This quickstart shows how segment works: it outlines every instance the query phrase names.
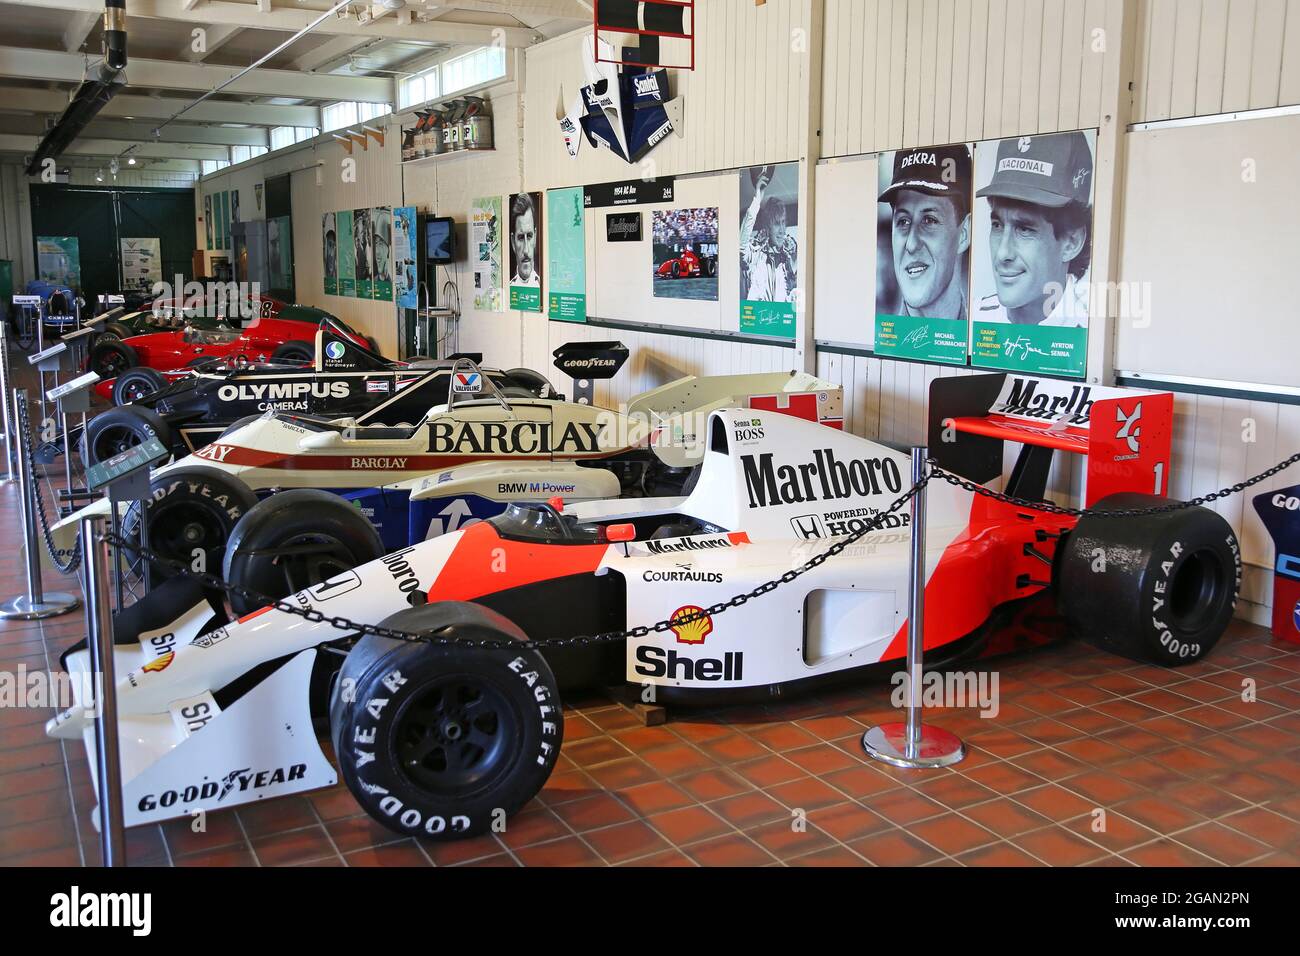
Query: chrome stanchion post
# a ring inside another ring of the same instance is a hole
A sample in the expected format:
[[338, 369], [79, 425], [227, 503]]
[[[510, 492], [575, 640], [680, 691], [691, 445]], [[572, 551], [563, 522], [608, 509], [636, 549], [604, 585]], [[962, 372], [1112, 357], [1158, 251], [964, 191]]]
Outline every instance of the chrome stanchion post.
[[[926, 579], [926, 487], [922, 486], [910, 501], [910, 521], [911, 527], [907, 667], [906, 677], [907, 713], [905, 722], [881, 724], [868, 730], [862, 738], [862, 746], [869, 756], [895, 766], [906, 768], [930, 768], [948, 766], [961, 760], [965, 755], [962, 741], [952, 733], [922, 723], [922, 696], [924, 613], [924, 595]], [[914, 447], [912, 451], [912, 482], [914, 486], [926, 479], [927, 451], [926, 447]]]
[[[40, 535], [36, 517], [35, 495], [39, 493], [31, 470], [29, 458], [23, 445], [18, 446], [18, 474], [24, 545], [26, 549], [27, 594], [13, 598], [0, 605], [0, 619], [16, 619], [27, 620], [47, 618], [71, 611], [80, 605], [80, 598], [65, 592], [44, 593], [42, 584], [39, 553]], [[13, 393], [13, 411], [11, 420], [15, 425], [23, 420], [26, 409], [26, 390], [15, 389]], [[26, 443], [27, 435], [16, 435], [17, 441]]]
[[7, 474], [0, 482], [7, 483], [16, 480], [14, 430], [9, 381], [8, 326], [6, 322], [0, 329], [0, 402], [3, 406], [3, 424], [5, 439], [5, 466]]
[[103, 517], [88, 517], [80, 522], [82, 557], [86, 598], [87, 643], [95, 689], [95, 711], [96, 777], [102, 862], [105, 867], [122, 865], [125, 861], [121, 766], [117, 719], [115, 667], [108, 573], [110, 544], [102, 538], [108, 524]]

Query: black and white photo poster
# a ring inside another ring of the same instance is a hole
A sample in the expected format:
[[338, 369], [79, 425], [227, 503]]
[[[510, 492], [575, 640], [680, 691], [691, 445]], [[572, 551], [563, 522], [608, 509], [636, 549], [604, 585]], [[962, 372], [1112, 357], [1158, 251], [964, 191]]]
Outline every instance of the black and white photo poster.
[[740, 203], [739, 243], [740, 257], [740, 305], [739, 328], [741, 332], [788, 338], [793, 338], [795, 331], [795, 309], [799, 291], [798, 263], [799, 215], [799, 163], [779, 164], [742, 169], [739, 175]]
[[542, 312], [541, 288], [542, 284], [541, 268], [543, 248], [541, 223], [542, 195], [539, 191], [510, 195], [509, 234], [511, 278], [509, 284], [511, 309]]
[[971, 234], [972, 149], [967, 143], [889, 151], [880, 157], [877, 174], [877, 261], [874, 348], [878, 353], [925, 361], [965, 364], [968, 344]]
[[1040, 136], [1025, 136], [978, 143], [976, 150], [976, 200], [971, 357], [975, 366], [1082, 377], [1086, 369], [1092, 236], [1095, 129]]

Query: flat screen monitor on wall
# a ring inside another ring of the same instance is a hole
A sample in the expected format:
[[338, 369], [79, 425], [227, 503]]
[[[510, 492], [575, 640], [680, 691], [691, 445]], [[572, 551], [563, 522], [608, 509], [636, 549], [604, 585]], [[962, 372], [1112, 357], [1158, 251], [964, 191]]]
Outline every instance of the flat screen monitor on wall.
[[424, 231], [425, 261], [430, 264], [443, 264], [453, 262], [455, 255], [455, 243], [454, 220], [446, 217], [432, 217], [425, 220]]

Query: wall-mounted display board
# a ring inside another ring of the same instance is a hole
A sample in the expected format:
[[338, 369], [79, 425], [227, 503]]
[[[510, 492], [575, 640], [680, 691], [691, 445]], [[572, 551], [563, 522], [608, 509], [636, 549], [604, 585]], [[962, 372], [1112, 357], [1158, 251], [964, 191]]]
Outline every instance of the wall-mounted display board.
[[73, 236], [37, 236], [36, 240], [37, 252], [37, 273], [40, 280], [52, 283], [58, 286], [76, 290], [81, 288], [80, 238]]
[[503, 291], [502, 246], [502, 201], [500, 196], [475, 198], [471, 206], [469, 223], [470, 243], [469, 255], [473, 272], [474, 307], [476, 311], [502, 312], [506, 309]]
[[[739, 227], [742, 221], [738, 175], [732, 173], [586, 186], [587, 209], [606, 208], [606, 214], [587, 216], [586, 235], [588, 252], [587, 309], [589, 316], [692, 330], [738, 332], [740, 323]], [[636, 225], [627, 215], [638, 211], [645, 221], [640, 241], [635, 238], [635, 229], [618, 228], [611, 237], [609, 217], [616, 214], [621, 222]], [[614, 213], [613, 207], [637, 206]]]
[[352, 211], [352, 250], [354, 262], [355, 294], [357, 298], [368, 299], [373, 298], [373, 271], [372, 212], [371, 208], [359, 208]]
[[372, 290], [374, 299], [392, 301], [394, 291], [392, 250], [393, 242], [393, 212], [391, 207], [382, 206], [371, 209], [373, 284]]
[[1115, 367], [1159, 379], [1161, 375], [1294, 388], [1300, 385], [1300, 364], [1296, 358], [1297, 317], [1292, 294], [1278, 292], [1296, 271], [1300, 214], [1300, 179], [1295, 148], [1300, 141], [1300, 115], [1277, 115], [1264, 118], [1136, 130], [1128, 135], [1128, 162], [1124, 199], [1125, 221], [1116, 301]]
[[880, 270], [888, 268], [889, 258], [877, 253], [876, 244], [880, 232], [874, 228], [878, 193], [877, 154], [825, 161], [816, 168], [815, 317], [814, 334], [819, 341], [870, 349], [874, 346], [876, 289]]
[[162, 281], [162, 263], [160, 238], [155, 237], [147, 238], [120, 238], [120, 247], [122, 282], [122, 289], [150, 289], [154, 284]]
[[401, 308], [413, 309], [418, 307], [417, 256], [418, 252], [418, 239], [416, 231], [418, 221], [417, 210], [415, 206], [403, 206], [392, 210], [392, 242], [393, 284], [397, 303]]
[[340, 296], [356, 296], [356, 272], [354, 242], [353, 210], [339, 210], [335, 215], [337, 238], [338, 276], [337, 291]]
[[339, 277], [338, 266], [338, 240], [336, 222], [336, 212], [327, 212], [322, 217], [323, 290], [325, 294], [334, 295], [339, 293], [338, 284]]
[[798, 183], [799, 168], [797, 163], [754, 167], [740, 172], [739, 178], [739, 294], [740, 298], [739, 329], [743, 333], [789, 338], [795, 335], [795, 310], [799, 295], [797, 274], [799, 234]]
[[548, 318], [582, 323], [586, 317], [586, 247], [584, 193], [582, 188], [549, 190], [546, 200], [547, 230], [547, 277]]
[[[816, 172], [817, 221], [815, 338], [822, 342], [865, 349], [899, 358], [1079, 377], [1085, 374], [1089, 307], [1095, 129], [966, 144], [946, 144], [822, 162]], [[877, 211], [874, 231], [868, 216], [873, 204]]]

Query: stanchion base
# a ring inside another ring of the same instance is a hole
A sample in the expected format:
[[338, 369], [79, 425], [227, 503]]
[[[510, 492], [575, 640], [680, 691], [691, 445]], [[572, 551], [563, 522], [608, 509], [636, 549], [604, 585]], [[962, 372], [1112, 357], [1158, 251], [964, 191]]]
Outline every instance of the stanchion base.
[[960, 739], [949, 732], [933, 726], [922, 724], [920, 728], [920, 738], [916, 756], [911, 758], [906, 755], [907, 723], [899, 722], [880, 725], [870, 729], [863, 735], [862, 744], [864, 751], [873, 758], [901, 768], [923, 769], [949, 766], [962, 760], [965, 755], [964, 745]]
[[72, 611], [80, 606], [80, 599], [68, 593], [62, 592], [47, 592], [41, 602], [33, 602], [24, 594], [0, 604], [0, 619], [34, 620], [48, 618]]

